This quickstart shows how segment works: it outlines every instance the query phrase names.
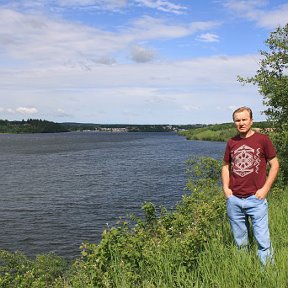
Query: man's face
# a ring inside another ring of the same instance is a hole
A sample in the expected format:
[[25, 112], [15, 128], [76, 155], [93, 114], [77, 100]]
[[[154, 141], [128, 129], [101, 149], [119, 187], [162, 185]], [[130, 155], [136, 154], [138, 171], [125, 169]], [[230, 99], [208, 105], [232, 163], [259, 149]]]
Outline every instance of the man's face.
[[234, 114], [234, 123], [236, 127], [236, 128], [240, 134], [245, 135], [251, 130], [251, 127], [253, 123], [252, 119], [250, 118], [250, 114], [248, 111], [244, 110], [245, 111], [239, 112]]

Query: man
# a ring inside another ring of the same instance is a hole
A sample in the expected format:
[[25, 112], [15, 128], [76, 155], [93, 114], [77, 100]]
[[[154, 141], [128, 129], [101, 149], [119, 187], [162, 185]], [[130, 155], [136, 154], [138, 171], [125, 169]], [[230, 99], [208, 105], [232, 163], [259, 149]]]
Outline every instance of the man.
[[[251, 219], [253, 234], [258, 246], [257, 254], [264, 265], [269, 261], [272, 261], [272, 251], [269, 233], [268, 222], [268, 206], [266, 197], [272, 185], [275, 180], [279, 169], [279, 165], [275, 149], [271, 141], [267, 135], [261, 134], [252, 130], [253, 118], [251, 109], [247, 107], [241, 107], [233, 112], [233, 120], [236, 128], [239, 133], [238, 135], [228, 140], [224, 156], [224, 163], [222, 169], [222, 178], [223, 190], [227, 200], [226, 204], [228, 216], [235, 242], [239, 248], [247, 246], [248, 242], [249, 218]], [[266, 163], [268, 162], [270, 166], [268, 175], [266, 177]]]

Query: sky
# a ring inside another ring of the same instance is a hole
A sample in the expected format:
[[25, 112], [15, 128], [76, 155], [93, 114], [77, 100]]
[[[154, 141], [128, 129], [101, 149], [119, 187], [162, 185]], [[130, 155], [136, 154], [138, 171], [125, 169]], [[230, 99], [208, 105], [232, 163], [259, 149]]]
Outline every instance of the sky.
[[252, 108], [254, 113], [254, 121], [264, 121], [265, 117], [262, 112], [268, 107], [262, 105], [263, 98], [252, 84], [243, 85], [237, 81], [237, 76], [249, 77], [254, 75], [259, 67], [260, 50], [268, 50], [264, 42], [278, 26], [284, 26], [288, 21], [288, 1], [274, 0], [210, 0], [30, 0], [0, 1], [0, 119], [15, 120], [40, 119], [57, 122], [68, 122], [112, 124], [210, 124], [231, 122], [231, 115], [234, 109], [244, 105]]

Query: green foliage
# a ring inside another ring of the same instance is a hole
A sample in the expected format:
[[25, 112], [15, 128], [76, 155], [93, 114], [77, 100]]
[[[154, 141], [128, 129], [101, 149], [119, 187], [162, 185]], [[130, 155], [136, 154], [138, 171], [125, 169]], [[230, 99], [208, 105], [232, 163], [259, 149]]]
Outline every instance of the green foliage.
[[288, 123], [288, 74], [288, 23], [283, 27], [278, 27], [275, 31], [271, 33], [269, 38], [265, 42], [269, 49], [269, 51], [260, 51], [261, 56], [260, 67], [254, 76], [246, 79], [239, 77], [239, 80], [243, 83], [251, 83], [258, 86], [260, 94], [264, 97], [263, 103], [268, 107], [264, 112], [272, 122], [279, 126], [282, 124]]
[[247, 78], [239, 77], [239, 81], [244, 84], [251, 83], [258, 86], [260, 94], [263, 96], [263, 102], [267, 107], [264, 112], [268, 117], [270, 123], [270, 127], [274, 129], [272, 137], [274, 138], [274, 143], [278, 152], [278, 157], [280, 158], [283, 184], [288, 184], [288, 164], [287, 166], [288, 150], [287, 132], [288, 124], [288, 66], [288, 23], [283, 27], [278, 27], [275, 31], [271, 33], [269, 38], [265, 42], [265, 43], [269, 49], [268, 51], [260, 51], [261, 57], [259, 68], [253, 77]]
[[64, 283], [61, 279], [67, 267], [66, 261], [62, 258], [56, 255], [51, 254], [43, 255], [38, 255], [34, 260], [30, 259], [22, 253], [20, 252], [11, 253], [7, 251], [0, 250], [0, 287], [7, 287], [12, 288], [17, 287], [21, 288], [28, 287], [33, 287], [37, 288], [46, 287], [57, 287], [58, 283]]
[[277, 185], [281, 185], [281, 187], [285, 187], [287, 185], [288, 181], [288, 163], [287, 158], [288, 160], [288, 124], [284, 125], [282, 125], [283, 129], [279, 129], [272, 131], [268, 131], [268, 133], [274, 144], [277, 151], [277, 155], [279, 160], [280, 166], [280, 172], [277, 179]]
[[60, 124], [44, 120], [30, 119], [26, 120], [28, 121], [21, 120], [23, 121], [16, 121], [0, 120], [0, 133], [45, 133], [62, 132], [66, 132], [68, 131], [65, 127]]
[[207, 125], [209, 126], [194, 129], [190, 129], [185, 131], [180, 131], [179, 134], [185, 137], [189, 140], [193, 140], [212, 141], [225, 141], [229, 138], [235, 135], [235, 129], [232, 124], [217, 124], [215, 125]]
[[[187, 166], [186, 173], [188, 176], [186, 187], [189, 190], [193, 193], [199, 193], [202, 189], [207, 190], [206, 193], [207, 196], [210, 197], [210, 191], [212, 191], [219, 186], [220, 182], [219, 182], [221, 175], [222, 162], [210, 157], [196, 157], [194, 158], [190, 158], [187, 162]], [[208, 191], [208, 196], [207, 194]]]

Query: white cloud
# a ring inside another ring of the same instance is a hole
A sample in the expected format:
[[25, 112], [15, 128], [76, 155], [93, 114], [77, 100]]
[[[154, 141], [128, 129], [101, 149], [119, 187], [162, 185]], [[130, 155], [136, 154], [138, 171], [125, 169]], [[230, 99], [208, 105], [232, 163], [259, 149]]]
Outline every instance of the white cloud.
[[[0, 82], [2, 87], [13, 87], [13, 83], [17, 83], [21, 80], [23, 87], [41, 89], [47, 85], [52, 88], [60, 87], [64, 88], [73, 87], [78, 87], [81, 89], [84, 87], [94, 87], [126, 85], [141, 83], [152, 86], [157, 85], [164, 85], [168, 84], [173, 86], [182, 85], [197, 84], [202, 85], [202, 83], [224, 83], [236, 80], [238, 74], [245, 76], [256, 71], [258, 56], [246, 56], [238, 57], [218, 56], [192, 59], [185, 61], [174, 61], [159, 63], [145, 63], [145, 65], [120, 64], [109, 66], [93, 66], [89, 71], [85, 71], [80, 67], [55, 67], [55, 69], [37, 69], [15, 72], [13, 79], [7, 71], [1, 75]], [[223, 79], [222, 72], [226, 75]], [[113, 83], [110, 82], [113, 78]]]
[[187, 8], [184, 6], [179, 5], [175, 4], [170, 1], [158, 0], [136, 0], [136, 3], [138, 3], [149, 8], [156, 9], [161, 11], [166, 12], [177, 14], [183, 14], [186, 10]]
[[13, 109], [9, 108], [6, 108], [0, 107], [0, 113], [5, 114], [10, 114], [14, 113]]
[[186, 111], [191, 112], [195, 110], [199, 110], [199, 106], [198, 106], [191, 104], [187, 104], [183, 106], [183, 109]]
[[[54, 0], [52, 4], [50, 0], [20, 0], [18, 1], [7, 1], [6, 6], [13, 7], [19, 9], [34, 10], [42, 10], [47, 9], [55, 12], [55, 10], [63, 8], [71, 9], [104, 10], [109, 10], [115, 12], [119, 12], [128, 7], [129, 6], [139, 6], [157, 10], [168, 13], [177, 14], [182, 14], [188, 9], [184, 6], [176, 4], [171, 1], [161, 0], [96, 0]], [[54, 6], [52, 9], [52, 5]]]
[[[143, 0], [28, 0], [4, 1], [6, 5], [0, 4], [0, 52], [0, 57], [1, 117], [22, 117], [32, 112], [42, 119], [68, 121], [119, 123], [123, 122], [138, 123], [148, 122], [177, 123], [183, 122], [199, 123], [208, 118], [215, 122], [220, 122], [228, 115], [229, 121], [231, 112], [227, 107], [245, 104], [251, 106], [261, 103], [256, 87], [242, 87], [236, 80], [238, 74], [245, 77], [253, 75], [257, 69], [257, 56], [249, 55], [229, 57], [228, 53], [241, 55], [243, 47], [230, 45], [235, 36], [221, 24], [232, 19], [223, 17], [217, 22], [217, 12], [201, 22], [201, 12], [196, 19], [197, 9], [188, 15], [192, 6], [198, 9], [199, 4], [194, 6], [193, 1]], [[280, 12], [280, 5], [268, 11], [262, 1], [227, 1], [227, 8], [243, 19], [256, 22], [261, 27], [268, 27], [273, 19], [286, 18]], [[222, 45], [213, 46], [219, 54], [223, 48], [227, 56], [210, 56], [212, 51], [193, 41], [198, 34], [198, 41], [217, 42], [221, 38]], [[218, 10], [206, 5], [205, 15]], [[253, 49], [244, 51], [256, 51], [258, 43], [253, 43]], [[235, 21], [240, 25], [246, 28], [247, 23]], [[218, 5], [220, 1], [212, 1], [213, 5]]]
[[18, 107], [16, 110], [16, 112], [23, 114], [34, 114], [38, 112], [38, 110], [34, 107]]
[[0, 9], [0, 14], [1, 22], [0, 31], [5, 41], [0, 43], [0, 48], [5, 52], [6, 56], [17, 59], [28, 60], [32, 63], [40, 65], [44, 63], [52, 65], [52, 64], [75, 63], [77, 58], [78, 61], [90, 59], [102, 59], [107, 55], [122, 48], [127, 43], [119, 41], [119, 35], [79, 25], [57, 20], [51, 20], [43, 16], [38, 16], [26, 15], [12, 10]]
[[154, 59], [155, 55], [155, 51], [154, 50], [150, 48], [146, 48], [138, 46], [137, 47], [136, 45], [132, 47], [131, 52], [131, 56], [132, 60], [138, 63], [142, 63], [149, 62]]
[[72, 117], [74, 116], [68, 113], [63, 109], [61, 108], [60, 108], [56, 109], [56, 111], [54, 117], [61, 118], [67, 118]]
[[278, 8], [268, 12], [261, 15], [258, 16], [260, 16], [257, 21], [257, 17], [255, 17], [256, 20], [258, 25], [261, 27], [267, 28], [269, 29], [273, 29], [279, 26], [280, 26], [284, 27], [288, 22], [288, 4], [286, 4], [278, 7]]
[[131, 27], [124, 30], [128, 31], [127, 36], [129, 36], [135, 40], [143, 41], [144, 40], [151, 40], [155, 39], [159, 40], [164, 39], [175, 39], [192, 35], [200, 31], [204, 31], [213, 28], [218, 27], [221, 23], [212, 21], [200, 22], [192, 22], [185, 24], [172, 24], [167, 20], [156, 18], [149, 16], [144, 16], [131, 23]]
[[206, 33], [202, 34], [199, 36], [197, 38], [198, 41], [209, 42], [219, 42], [219, 36], [215, 34], [209, 33]]
[[[0, 49], [2, 50], [3, 60], [9, 58], [10, 60], [14, 59], [17, 66], [21, 65], [21, 60], [24, 66], [44, 66], [49, 67], [55, 65], [66, 65], [73, 66], [78, 65], [85, 69], [89, 70], [91, 65], [99, 64], [113, 64], [117, 62], [117, 55], [128, 49], [133, 45], [139, 46], [137, 43], [145, 41], [150, 41], [162, 39], [175, 39], [188, 36], [194, 33], [215, 27], [220, 24], [213, 22], [198, 22], [186, 24], [171, 24], [163, 20], [145, 16], [134, 21], [120, 31], [111, 32], [74, 23], [74, 24], [58, 19], [50, 19], [43, 15], [34, 15], [26, 14], [12, 10], [0, 8], [0, 16], [1, 22], [0, 31], [3, 40], [0, 43]], [[132, 51], [132, 58], [137, 62], [141, 62], [140, 52], [145, 61], [154, 58], [154, 53], [152, 48], [145, 51], [140, 49]], [[13, 65], [12, 61], [9, 65]]]
[[24, 115], [22, 114], [29, 115], [38, 113], [38, 110], [34, 107], [19, 107], [15, 109], [8, 107], [10, 108], [6, 108], [0, 107], [0, 113], [7, 115], [11, 114], [16, 115], [14, 114]]
[[236, 17], [240, 17], [245, 18], [256, 23], [259, 27], [262, 27], [270, 30], [275, 28], [279, 26], [284, 26], [288, 21], [288, 4], [283, 4], [278, 6], [271, 9], [269, 6], [269, 1], [257, 0], [252, 1], [245, 0], [241, 1], [235, 0], [230, 0], [225, 2], [225, 6], [231, 11], [233, 12]]
[[221, 22], [219, 21], [198, 21], [196, 22], [192, 22], [188, 25], [190, 33], [194, 33], [205, 30], [208, 30], [212, 28], [216, 28], [220, 26], [221, 24]]
[[177, 61], [162, 63], [125, 64], [108, 66], [94, 66], [88, 72], [78, 67], [63, 67], [59, 69], [22, 71], [10, 77], [8, 73], [3, 73], [0, 79], [0, 86], [4, 88], [0, 101], [11, 107], [13, 103], [24, 103], [31, 106], [20, 106], [24, 107], [37, 107], [39, 118], [55, 121], [74, 121], [106, 123], [141, 123], [145, 122], [156, 123], [178, 123], [187, 121], [191, 123], [203, 123], [208, 114], [212, 122], [224, 122], [231, 119], [229, 110], [214, 115], [215, 108], [221, 104], [222, 107], [246, 105], [254, 107], [261, 100], [255, 87], [242, 87], [236, 80], [238, 74], [245, 77], [254, 73], [257, 67], [257, 56], [243, 56], [241, 57], [216, 57], [200, 58], [187, 61]]
[[64, 7], [86, 7], [90, 9], [93, 8], [103, 9], [112, 10], [117, 10], [122, 8], [126, 6], [128, 1], [126, 0], [59, 0], [55, 2], [57, 2], [59, 6]]
[[62, 8], [81, 9], [87, 9], [105, 10], [118, 11], [123, 8], [127, 7], [128, 0], [56, 0], [52, 1], [48, 0], [21, 0], [13, 1], [7, 0], [5, 6], [8, 7], [13, 8], [21, 10], [34, 11], [41, 11], [46, 10], [48, 13], [49, 9], [51, 13], [55, 12]]

